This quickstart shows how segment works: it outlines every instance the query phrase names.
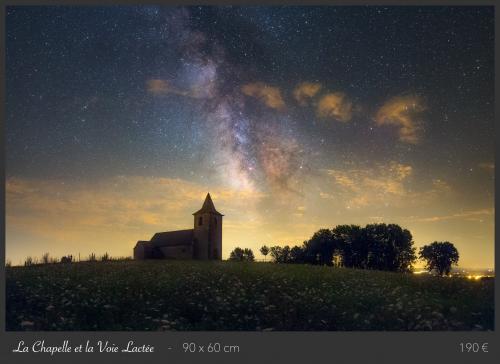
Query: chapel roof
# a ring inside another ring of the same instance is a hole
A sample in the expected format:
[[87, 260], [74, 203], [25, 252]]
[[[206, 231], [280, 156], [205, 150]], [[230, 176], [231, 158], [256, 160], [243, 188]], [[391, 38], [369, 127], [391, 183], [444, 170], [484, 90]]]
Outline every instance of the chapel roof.
[[169, 246], [190, 245], [193, 243], [194, 233], [194, 229], [189, 229], [183, 230], [155, 233], [151, 240], [152, 245], [159, 247], [164, 246]]

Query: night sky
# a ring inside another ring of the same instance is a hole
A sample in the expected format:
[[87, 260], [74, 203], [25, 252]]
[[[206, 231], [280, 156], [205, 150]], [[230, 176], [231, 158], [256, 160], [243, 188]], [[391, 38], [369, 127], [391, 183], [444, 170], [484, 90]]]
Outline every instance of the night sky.
[[494, 254], [494, 7], [110, 7], [7, 7], [6, 68], [7, 258], [17, 265], [27, 256], [49, 252], [56, 256], [109, 252], [113, 256], [131, 255], [135, 241], [149, 239], [155, 232], [192, 228], [192, 213], [199, 209], [208, 190], [224, 217], [223, 258], [236, 246], [253, 248], [256, 253], [261, 245], [300, 244], [320, 228], [342, 224], [397, 223], [411, 231], [417, 247], [435, 241], [452, 241], [461, 253], [460, 267], [493, 268]]

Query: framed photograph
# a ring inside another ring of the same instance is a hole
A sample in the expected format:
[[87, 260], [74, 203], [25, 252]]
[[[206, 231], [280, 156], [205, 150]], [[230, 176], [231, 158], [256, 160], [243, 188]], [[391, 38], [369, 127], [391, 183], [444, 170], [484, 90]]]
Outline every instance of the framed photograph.
[[[421, 362], [440, 355], [454, 362], [493, 363], [495, 349], [495, 8], [492, 3], [387, 5], [373, 4], [123, 4], [12, 4], [3, 5], [4, 35], [4, 124], [5, 247], [2, 349], [7, 363], [80, 360], [170, 362], [275, 362], [272, 352], [280, 352], [284, 362], [318, 361], [330, 357], [353, 362]], [[408, 350], [420, 352], [409, 358]]]

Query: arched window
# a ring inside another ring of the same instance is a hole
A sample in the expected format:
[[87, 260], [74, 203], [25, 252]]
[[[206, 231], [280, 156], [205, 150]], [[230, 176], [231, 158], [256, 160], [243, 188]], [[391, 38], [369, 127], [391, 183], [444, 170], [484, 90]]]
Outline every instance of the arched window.
[[198, 225], [201, 226], [202, 226], [203, 222], [202, 216], [200, 216], [198, 220]]

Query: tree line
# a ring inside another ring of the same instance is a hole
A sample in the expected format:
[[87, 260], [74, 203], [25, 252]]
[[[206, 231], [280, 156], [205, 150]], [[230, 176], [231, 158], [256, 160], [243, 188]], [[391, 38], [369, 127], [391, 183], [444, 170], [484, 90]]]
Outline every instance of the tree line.
[[[269, 254], [274, 263], [283, 264], [310, 264], [314, 265], [341, 266], [349, 268], [380, 270], [398, 272], [410, 272], [418, 258], [425, 262], [428, 271], [435, 271], [440, 275], [448, 275], [451, 270], [451, 266], [458, 263], [459, 255], [457, 250], [451, 242], [434, 242], [421, 248], [417, 257], [412, 235], [409, 230], [403, 228], [396, 224], [369, 224], [364, 227], [356, 225], [339, 225], [332, 229], [321, 229], [314, 233], [310, 239], [303, 242], [302, 246], [262, 246], [260, 252], [266, 259]], [[229, 260], [238, 261], [254, 261], [254, 255], [251, 249], [242, 249], [238, 247], [231, 252]]]

